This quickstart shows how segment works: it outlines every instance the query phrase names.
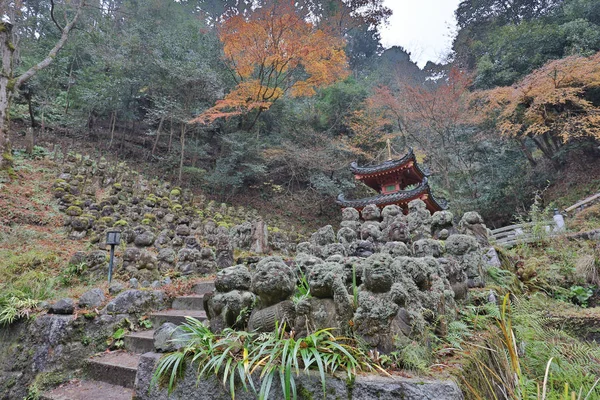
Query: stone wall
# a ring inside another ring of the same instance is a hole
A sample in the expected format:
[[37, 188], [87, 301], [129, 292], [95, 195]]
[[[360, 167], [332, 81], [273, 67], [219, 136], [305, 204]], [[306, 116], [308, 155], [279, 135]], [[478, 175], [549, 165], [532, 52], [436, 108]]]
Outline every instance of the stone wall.
[[[139, 316], [153, 309], [167, 308], [166, 297], [162, 291], [142, 290], [126, 290], [104, 304], [96, 304], [90, 308], [98, 307], [99, 313], [82, 308], [76, 311], [73, 306], [75, 302], [70, 299], [62, 299], [48, 306], [50, 312], [39, 315], [35, 318], [15, 323], [0, 329], [0, 400], [19, 400], [25, 398], [31, 385], [35, 383], [41, 389], [48, 385], [52, 386], [67, 380], [79, 369], [83, 367], [85, 360], [94, 354], [106, 350], [108, 340], [119, 327], [129, 328], [137, 323]], [[78, 304], [83, 304], [82, 299], [87, 302], [90, 296], [83, 295]], [[90, 292], [100, 290], [93, 288]]]
[[[350, 383], [342, 376], [328, 377], [326, 381], [326, 394], [324, 398], [321, 382], [317, 374], [295, 376], [299, 400], [325, 399], [330, 400], [352, 399], [363, 400], [371, 399], [388, 400], [460, 400], [464, 398], [456, 383], [452, 381], [421, 379], [421, 378], [388, 377], [372, 375], [357, 376], [354, 382]], [[142, 356], [138, 369], [135, 387], [135, 395], [137, 400], [158, 400], [169, 399], [202, 400], [231, 400], [231, 395], [216, 377], [197, 379], [197, 366], [189, 365], [186, 370], [184, 378], [178, 382], [173, 392], [169, 395], [166, 388], [162, 388], [152, 383], [152, 374], [161, 354], [147, 353]], [[273, 381], [270, 395], [268, 399], [277, 400], [285, 399], [277, 376]], [[258, 396], [252, 392], [245, 392], [241, 385], [237, 385], [235, 398], [241, 400], [255, 400]], [[259, 390], [260, 382], [257, 378], [255, 385]]]

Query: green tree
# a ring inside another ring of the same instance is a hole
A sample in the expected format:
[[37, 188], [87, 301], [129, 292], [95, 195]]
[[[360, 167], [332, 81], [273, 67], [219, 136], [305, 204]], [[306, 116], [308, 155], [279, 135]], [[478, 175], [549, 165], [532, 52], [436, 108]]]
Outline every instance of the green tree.
[[[82, 11], [84, 4], [83, 0], [76, 3], [73, 10], [65, 3], [64, 20], [59, 23], [54, 15], [56, 6], [53, 0], [50, 0], [47, 10], [47, 14], [55, 24], [60, 33], [60, 36], [42, 60], [29, 67], [23, 73], [15, 74], [15, 61], [16, 46], [15, 35], [19, 29], [23, 16], [20, 12], [18, 3], [5, 1], [0, 4], [0, 15], [2, 19], [0, 23], [0, 58], [2, 62], [0, 78], [0, 169], [5, 169], [11, 167], [11, 146], [9, 136], [9, 110], [12, 99], [17, 91], [21, 87], [41, 70], [49, 66], [65, 44]], [[35, 25], [29, 28], [36, 33]]]

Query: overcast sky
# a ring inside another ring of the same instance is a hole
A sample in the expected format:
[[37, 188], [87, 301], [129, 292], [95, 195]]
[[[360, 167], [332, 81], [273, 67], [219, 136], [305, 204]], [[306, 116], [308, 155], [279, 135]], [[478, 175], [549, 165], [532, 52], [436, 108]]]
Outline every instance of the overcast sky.
[[461, 0], [384, 0], [385, 5], [393, 10], [393, 14], [389, 21], [389, 25], [382, 28], [381, 36], [383, 45], [387, 48], [396, 45], [402, 46], [411, 53], [411, 57], [421, 68], [428, 60], [438, 61], [449, 52], [453, 35], [456, 28], [456, 22], [454, 16], [454, 12]]

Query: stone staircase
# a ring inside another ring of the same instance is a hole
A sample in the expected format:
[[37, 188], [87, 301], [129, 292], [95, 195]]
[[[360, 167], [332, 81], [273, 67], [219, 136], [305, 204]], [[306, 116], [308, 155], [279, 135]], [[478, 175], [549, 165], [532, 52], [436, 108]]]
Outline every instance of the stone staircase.
[[[140, 356], [147, 352], [154, 351], [154, 330], [129, 333], [124, 338], [124, 350], [109, 352], [92, 357], [87, 361], [85, 369], [86, 379], [72, 381], [44, 394], [39, 398], [43, 400], [90, 400], [94, 399], [113, 400], [132, 400], [134, 392], [134, 387]], [[193, 287], [194, 294], [175, 298], [171, 309], [150, 313], [149, 318], [156, 329], [166, 322], [170, 322], [178, 325], [184, 322], [187, 315], [202, 321], [207, 319], [203, 307], [203, 296], [214, 289], [214, 284], [211, 280], [197, 283]]]

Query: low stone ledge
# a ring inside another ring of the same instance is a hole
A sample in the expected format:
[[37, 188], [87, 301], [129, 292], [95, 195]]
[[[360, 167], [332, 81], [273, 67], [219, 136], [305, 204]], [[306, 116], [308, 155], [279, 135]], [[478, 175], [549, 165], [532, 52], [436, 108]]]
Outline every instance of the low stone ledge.
[[[368, 400], [372, 399], [385, 400], [464, 400], [463, 394], [454, 381], [446, 380], [435, 380], [395, 377], [390, 378], [374, 375], [358, 376], [353, 384], [349, 384], [342, 378], [332, 377], [327, 379], [326, 395], [325, 400]], [[189, 400], [230, 400], [231, 396], [223, 387], [220, 381], [213, 377], [197, 380], [197, 367], [188, 365], [184, 378], [179, 380], [173, 392], [169, 396], [166, 388], [161, 388], [151, 384], [152, 375], [161, 354], [149, 352], [143, 355], [140, 360], [135, 385], [135, 400], [161, 400], [166, 399]], [[323, 399], [322, 388], [319, 377], [315, 374], [296, 376], [298, 399], [305, 400], [314, 400]], [[270, 399], [279, 400], [284, 399], [279, 380], [275, 378], [271, 387]], [[237, 385], [236, 399], [245, 400], [254, 400], [258, 397], [252, 392], [245, 392], [241, 385]]]

